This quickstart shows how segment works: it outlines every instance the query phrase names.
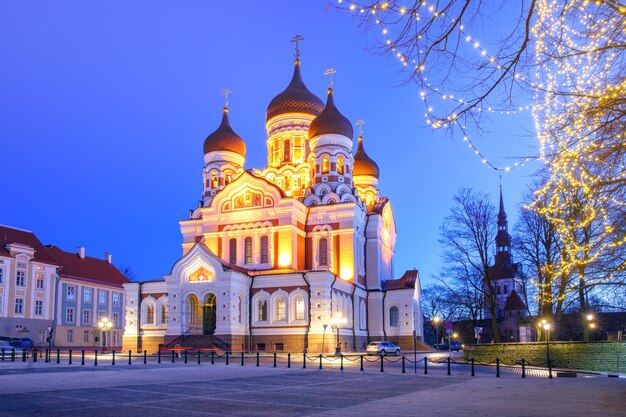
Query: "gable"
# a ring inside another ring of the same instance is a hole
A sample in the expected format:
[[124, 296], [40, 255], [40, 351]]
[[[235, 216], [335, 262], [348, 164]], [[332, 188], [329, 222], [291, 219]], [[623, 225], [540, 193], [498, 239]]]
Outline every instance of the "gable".
[[284, 193], [279, 188], [262, 178], [253, 175], [246, 171], [235, 180], [229, 184], [216, 195], [211, 202], [210, 207], [220, 212], [227, 212], [250, 209], [272, 207], [276, 206], [281, 199], [285, 197]]

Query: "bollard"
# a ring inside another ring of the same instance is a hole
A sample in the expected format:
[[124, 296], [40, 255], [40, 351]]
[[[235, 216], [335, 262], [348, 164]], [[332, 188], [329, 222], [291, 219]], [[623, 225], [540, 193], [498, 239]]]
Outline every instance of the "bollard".
[[471, 376], [475, 376], [475, 362], [474, 358], [471, 358]]
[[343, 354], [341, 354], [340, 359], [340, 370], [343, 371], [344, 369], [344, 358]]
[[322, 360], [323, 354], [320, 353], [319, 358], [319, 368], [321, 371], [322, 367]]
[[33, 351], [33, 362], [37, 362], [37, 354], [38, 352], [35, 348]]
[[159, 347], [157, 358], [158, 356], [158, 364], [161, 364], [161, 351]]
[[146, 364], [147, 364], [147, 352], [145, 349], [143, 352], [143, 363]]
[[426, 355], [424, 358], [424, 373], [425, 375], [428, 374], [428, 358]]
[[215, 352], [213, 349], [211, 352], [211, 365], [214, 365], [215, 353]]
[[15, 362], [16, 352], [15, 348], [13, 351], [12, 349], [11, 356], [11, 362]]
[[57, 349], [56, 354], [56, 363], [59, 364], [60, 362], [60, 351], [61, 350]]
[[115, 355], [116, 353], [114, 349], [112, 352], [112, 365], [115, 365], [115, 358], [116, 360]]
[[186, 349], [184, 352], [184, 363], [187, 364], [188, 362], [188, 354]]
[[226, 365], [229, 365], [229, 353], [230, 352], [226, 351]]
[[85, 350], [83, 350], [85, 349], [81, 350], [81, 366], [84, 366], [85, 364]]
[[384, 372], [384, 357], [381, 353], [380, 358], [380, 372]]
[[131, 365], [132, 363], [132, 352], [130, 349], [128, 352], [128, 365]]
[[48, 348], [45, 349], [44, 363], [48, 363]]
[[549, 377], [548, 375], [549, 379], [552, 379], [553, 378], [552, 373], [552, 364], [550, 359], [548, 359], [547, 364], [548, 362]]
[[292, 354], [288, 353], [288, 357], [287, 368], [291, 368], [291, 355]]
[[4, 361], [5, 361], [5, 348], [2, 348], [1, 351], [1, 360]]
[[72, 353], [73, 353], [71, 349], [69, 351], [69, 357], [68, 364], [71, 365], [72, 365], [72, 361], [73, 357]]
[[94, 366], [97, 366], [98, 364], [98, 351], [96, 350], [93, 352], [95, 353], [94, 360]]
[[259, 367], [259, 357], [260, 355], [258, 351], [256, 353], [256, 366]]
[[522, 378], [526, 378], [525, 361], [523, 358], [521, 362], [522, 370]]
[[277, 354], [278, 353], [274, 352], [273, 357], [273, 367], [275, 368], [277, 365]]
[[406, 373], [405, 366], [405, 357], [403, 354], [402, 359], [402, 373]]
[[200, 350], [198, 350], [197, 355], [197, 364], [200, 365], [201, 363], [201, 354]]
[[176, 354], [174, 350], [172, 350], [171, 361], [173, 363], [175, 363], [175, 360]]
[[451, 359], [449, 356], [447, 359], [447, 374], [448, 376], [451, 375]]
[[500, 361], [498, 357], [496, 360], [496, 377], [500, 377]]
[[241, 355], [241, 366], [244, 366], [244, 353], [242, 350]]
[[303, 369], [306, 369], [306, 353], [303, 353]]
[[22, 351], [22, 362], [26, 362], [26, 351], [24, 348]]
[[360, 355], [360, 371], [364, 371], [364, 366], [363, 368], [364, 362], [363, 364], [364, 360], [364, 356], [362, 355]]

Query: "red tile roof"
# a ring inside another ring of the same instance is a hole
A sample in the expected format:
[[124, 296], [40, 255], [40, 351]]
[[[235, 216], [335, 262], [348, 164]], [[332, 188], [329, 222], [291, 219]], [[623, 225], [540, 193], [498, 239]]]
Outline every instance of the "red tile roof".
[[33, 232], [0, 225], [0, 255], [12, 257], [8, 249], [8, 244], [19, 244], [28, 246], [34, 249], [34, 257], [35, 261], [54, 265], [58, 265], [58, 263], [48, 252], [40, 240], [35, 236]]
[[394, 280], [388, 280], [383, 282], [383, 290], [392, 290], [409, 288], [414, 289], [418, 278], [418, 269], [412, 270], [407, 270], [401, 278]]
[[58, 273], [63, 277], [102, 283], [121, 287], [125, 283], [130, 282], [113, 264], [109, 264], [106, 260], [86, 256], [82, 258], [77, 254], [64, 251], [53, 245], [45, 247], [61, 267]]

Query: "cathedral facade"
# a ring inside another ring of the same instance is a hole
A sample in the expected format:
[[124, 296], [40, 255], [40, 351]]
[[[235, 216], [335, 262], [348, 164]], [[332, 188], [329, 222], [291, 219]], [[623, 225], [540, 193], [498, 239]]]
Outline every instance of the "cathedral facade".
[[182, 256], [162, 280], [125, 284], [126, 323], [123, 341], [125, 349], [154, 351], [160, 346], [170, 346], [175, 343], [191, 347], [213, 346], [237, 350], [331, 351], [337, 345], [348, 351], [362, 351], [370, 340], [391, 340], [406, 349], [413, 349], [414, 337], [421, 341], [423, 322], [419, 301], [420, 291], [417, 270], [406, 271], [400, 278], [394, 278], [393, 264], [396, 226], [390, 201], [379, 192], [379, 166], [366, 154], [361, 134], [354, 153], [352, 122], [342, 115], [335, 104], [333, 90], [329, 87], [326, 103], [309, 91], [302, 80], [300, 60], [296, 59], [292, 78], [287, 88], [271, 100], [266, 112], [267, 148], [267, 166], [262, 169], [244, 169], [246, 144], [230, 125], [228, 104], [224, 107], [221, 124], [204, 142], [203, 190], [200, 203], [180, 225], [183, 237]]

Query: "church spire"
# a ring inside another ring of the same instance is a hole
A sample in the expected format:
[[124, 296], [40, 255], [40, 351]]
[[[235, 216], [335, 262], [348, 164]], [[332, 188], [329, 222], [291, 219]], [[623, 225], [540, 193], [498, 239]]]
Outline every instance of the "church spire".
[[496, 264], [502, 264], [500, 263], [511, 264], [511, 237], [508, 232], [508, 223], [503, 201], [502, 185], [500, 185], [500, 202], [497, 223], [497, 234], [495, 239], [496, 247]]

